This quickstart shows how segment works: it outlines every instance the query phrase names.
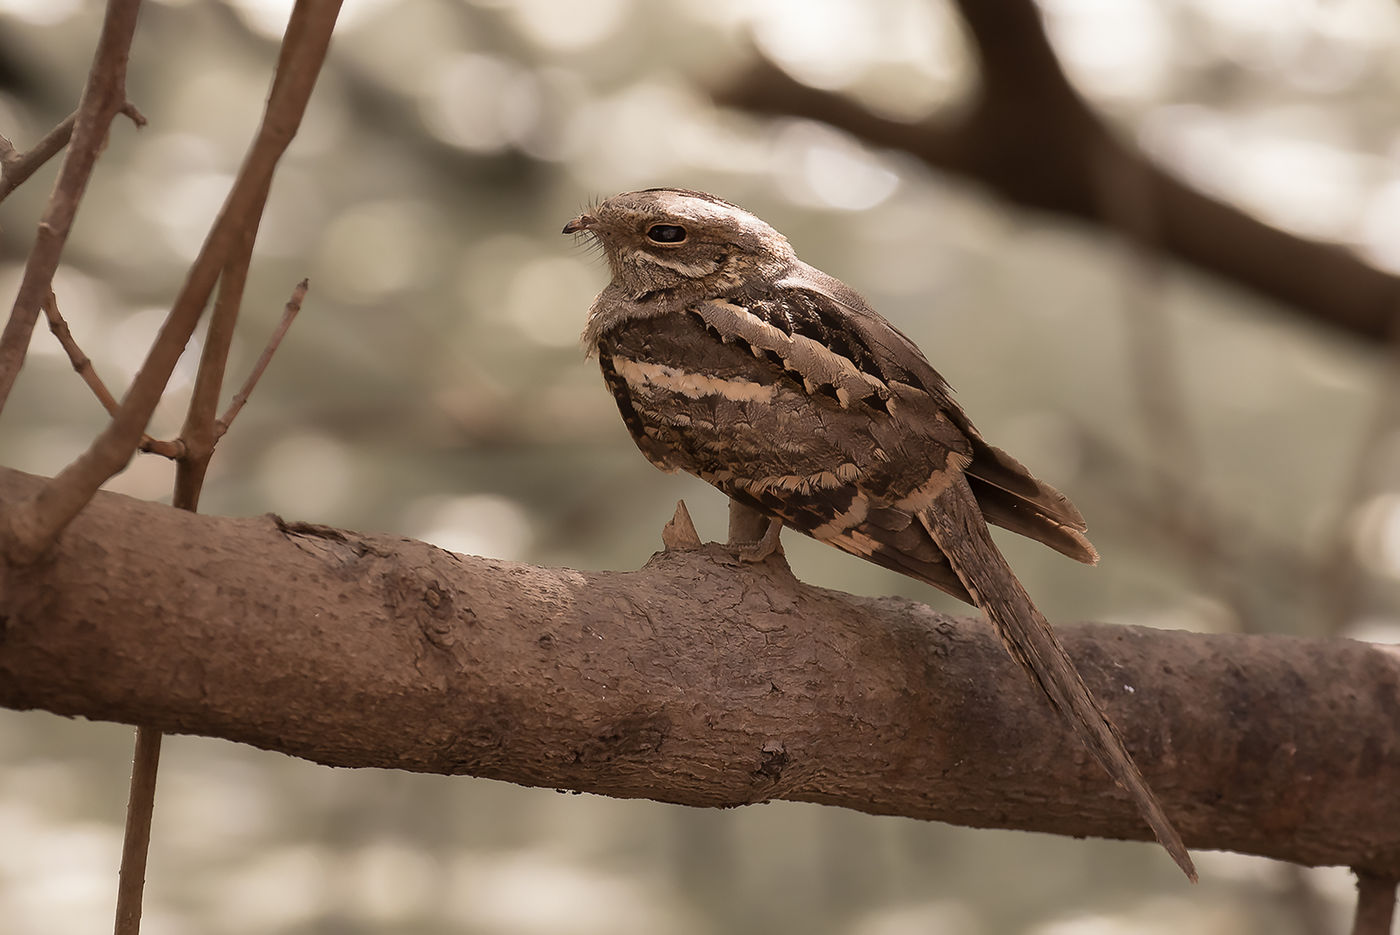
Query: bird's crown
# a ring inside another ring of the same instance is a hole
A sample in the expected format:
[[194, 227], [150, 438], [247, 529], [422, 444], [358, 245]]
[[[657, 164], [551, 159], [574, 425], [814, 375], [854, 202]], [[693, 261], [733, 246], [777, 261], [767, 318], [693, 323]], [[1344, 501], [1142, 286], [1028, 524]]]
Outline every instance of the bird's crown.
[[696, 293], [729, 288], [755, 275], [778, 273], [796, 258], [785, 237], [761, 219], [730, 202], [704, 192], [672, 188], [659, 188], [623, 193], [604, 200], [565, 224], [564, 233], [588, 233], [601, 245], [608, 259], [615, 288], [632, 300], [642, 300], [663, 293]]

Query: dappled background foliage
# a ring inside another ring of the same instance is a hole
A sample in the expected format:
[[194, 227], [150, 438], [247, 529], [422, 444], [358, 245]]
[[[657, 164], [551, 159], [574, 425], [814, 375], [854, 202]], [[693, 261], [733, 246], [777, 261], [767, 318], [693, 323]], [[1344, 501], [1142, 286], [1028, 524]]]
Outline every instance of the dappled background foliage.
[[[979, 77], [956, 11], [929, 0], [738, 2], [351, 0], [304, 126], [278, 175], [261, 231], [230, 374], [246, 372], [296, 280], [312, 281], [302, 315], [212, 465], [201, 508], [210, 513], [260, 513], [425, 538], [452, 550], [582, 568], [634, 568], [653, 551], [676, 499], [685, 496], [704, 536], [723, 536], [723, 498], [694, 479], [660, 475], [637, 454], [577, 339], [589, 301], [607, 278], [601, 260], [557, 232], [589, 200], [649, 184], [704, 188], [745, 205], [786, 233], [804, 258], [847, 281], [924, 348], [987, 436], [1073, 496], [1088, 518], [1104, 564], [1083, 569], [1027, 542], [1004, 540], [1011, 561], [1048, 616], [1209, 630], [1242, 628], [1395, 640], [1400, 559], [1400, 442], [1393, 415], [1393, 351], [1288, 315], [1282, 307], [1196, 271], [1135, 261], [1109, 231], [1005, 205], [966, 183], [807, 119], [756, 117], [715, 105], [709, 95], [762, 55], [805, 84], [844, 92], [879, 115], [915, 120], [965, 107]], [[211, 740], [175, 738], [166, 744], [146, 901], [146, 931], [593, 933], [1331, 931], [1344, 919], [1352, 885], [1343, 871], [1295, 873], [1256, 859], [1201, 854], [1202, 886], [1190, 890], [1155, 847], [954, 828], [785, 803], [723, 813], [560, 794], [468, 779], [332, 770]], [[1195, 185], [1296, 234], [1351, 247], [1380, 269], [1400, 271], [1399, 10], [1386, 0], [1212, 2], [1048, 0], [1040, 6], [1065, 70], [1120, 134]], [[132, 376], [223, 196], [255, 126], [288, 4], [275, 1], [150, 2], [142, 14], [127, 88], [150, 126], [116, 124], [54, 286], [77, 340], [114, 388]], [[109, 924], [131, 730], [0, 711], [0, 915], [8, 932], [78, 933]], [[72, 109], [102, 12], [92, 0], [0, 0], [0, 131], [24, 148]], [[50, 475], [78, 453], [106, 420], [51, 336], [40, 329], [0, 429], [5, 464]], [[963, 608], [906, 580], [792, 536], [786, 546], [800, 578], [857, 593], [902, 593], [959, 613]], [[0, 208], [0, 288], [12, 295], [52, 173], [50, 166]], [[145, 455], [108, 486], [139, 497], [168, 499], [170, 464]], [[151, 434], [176, 433], [198, 346], [177, 373]], [[1162, 394], [1190, 444], [1163, 447]]]

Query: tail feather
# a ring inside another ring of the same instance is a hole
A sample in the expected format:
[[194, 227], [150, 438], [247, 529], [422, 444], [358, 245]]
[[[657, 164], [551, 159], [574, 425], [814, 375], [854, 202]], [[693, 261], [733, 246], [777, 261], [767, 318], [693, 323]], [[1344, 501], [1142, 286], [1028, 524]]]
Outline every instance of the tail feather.
[[969, 472], [967, 476], [985, 520], [1014, 532], [1044, 543], [1062, 554], [1086, 564], [1097, 564], [1099, 556], [1082, 529], [1067, 524], [1054, 514], [1044, 510], [1036, 503], [1006, 490]]
[[1032, 475], [1029, 470], [1012, 456], [982, 439], [963, 416], [963, 428], [972, 445], [972, 460], [965, 471], [986, 521], [1039, 541], [1080, 562], [1096, 564], [1099, 556], [1084, 534], [1087, 527], [1082, 515], [1068, 498], [1053, 487]]
[[931, 510], [918, 517], [973, 598], [973, 602], [984, 611], [1010, 654], [1022, 665], [1074, 731], [1114, 779], [1128, 791], [1161, 844], [1193, 882], [1198, 879], [1192, 862], [1182, 841], [1127, 750], [1118, 731], [1089, 690], [1052, 628], [1030, 599], [993, 543], [977, 501], [965, 478], [958, 478], [935, 500]]

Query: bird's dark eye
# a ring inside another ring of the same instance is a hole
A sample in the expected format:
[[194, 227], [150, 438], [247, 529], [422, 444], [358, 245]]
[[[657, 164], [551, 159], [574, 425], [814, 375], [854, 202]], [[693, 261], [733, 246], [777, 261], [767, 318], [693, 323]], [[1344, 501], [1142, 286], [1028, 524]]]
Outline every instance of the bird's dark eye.
[[684, 227], [676, 225], [658, 224], [648, 228], [647, 237], [654, 242], [669, 244], [681, 243], [686, 239], [687, 233]]

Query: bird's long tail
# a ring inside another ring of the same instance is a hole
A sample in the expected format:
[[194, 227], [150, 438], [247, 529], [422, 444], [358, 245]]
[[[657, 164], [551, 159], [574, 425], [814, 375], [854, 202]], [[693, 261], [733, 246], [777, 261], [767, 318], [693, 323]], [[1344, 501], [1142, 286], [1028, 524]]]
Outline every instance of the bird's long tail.
[[983, 610], [1011, 655], [1022, 665], [1074, 731], [1112, 777], [1127, 790], [1162, 845], [1193, 882], [1198, 878], [1185, 846], [1127, 750], [1118, 731], [1085, 684], [1051, 626], [1035, 606], [994, 544], [974, 495], [965, 478], [959, 476], [919, 518], [977, 604]]

